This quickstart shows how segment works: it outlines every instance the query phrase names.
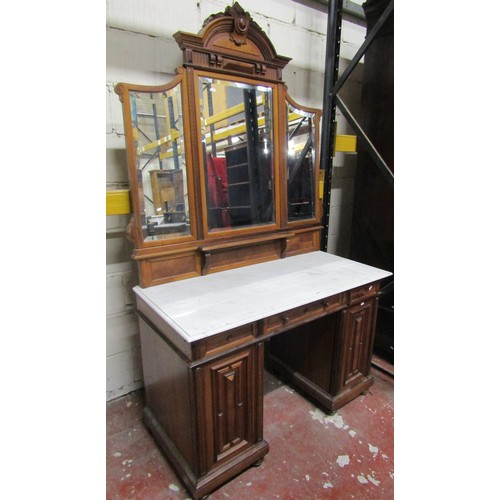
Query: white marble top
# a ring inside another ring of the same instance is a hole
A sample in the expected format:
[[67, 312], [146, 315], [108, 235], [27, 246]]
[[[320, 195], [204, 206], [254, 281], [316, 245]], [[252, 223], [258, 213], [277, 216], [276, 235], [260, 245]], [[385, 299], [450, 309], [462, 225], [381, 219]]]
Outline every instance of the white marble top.
[[165, 284], [144, 288], [138, 286], [134, 287], [134, 292], [153, 308], [153, 310], [189, 342], [201, 339], [284, 311], [296, 307], [390, 276], [393, 273], [320, 251], [316, 251], [304, 254]]

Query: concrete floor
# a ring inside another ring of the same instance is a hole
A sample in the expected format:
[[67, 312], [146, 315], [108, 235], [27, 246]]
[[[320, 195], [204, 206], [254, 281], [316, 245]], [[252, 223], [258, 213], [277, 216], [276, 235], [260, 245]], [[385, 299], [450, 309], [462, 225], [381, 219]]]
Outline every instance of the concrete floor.
[[[376, 368], [372, 368], [375, 382], [369, 391], [331, 415], [326, 415], [310, 401], [304, 398], [297, 390], [282, 382], [266, 371], [264, 405], [264, 438], [269, 442], [270, 450], [260, 467], [252, 467], [211, 494], [209, 499], [322, 499], [392, 499], [394, 495], [394, 457], [393, 453], [394, 415], [393, 377]], [[191, 496], [171, 468], [142, 422], [143, 391], [139, 390], [107, 404], [107, 500], [132, 500], [187, 499]]]

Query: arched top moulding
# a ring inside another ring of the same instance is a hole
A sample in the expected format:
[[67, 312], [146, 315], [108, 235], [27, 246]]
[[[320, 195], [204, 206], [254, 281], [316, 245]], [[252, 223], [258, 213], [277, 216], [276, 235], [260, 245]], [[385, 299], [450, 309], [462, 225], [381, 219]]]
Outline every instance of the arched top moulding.
[[251, 17], [239, 4], [235, 4], [226, 8], [224, 12], [212, 15], [206, 19], [200, 32], [196, 34], [179, 31], [175, 33], [174, 37], [183, 53], [183, 66], [233, 73], [238, 75], [253, 76], [272, 81], [282, 81], [282, 70], [291, 59], [277, 54], [275, 48], [266, 34]]

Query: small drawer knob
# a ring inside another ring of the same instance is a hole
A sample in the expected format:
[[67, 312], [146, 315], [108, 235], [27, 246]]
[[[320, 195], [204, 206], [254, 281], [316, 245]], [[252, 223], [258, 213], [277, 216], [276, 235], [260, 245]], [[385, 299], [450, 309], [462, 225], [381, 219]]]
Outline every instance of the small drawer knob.
[[288, 323], [289, 321], [289, 317], [284, 315], [281, 318], [283, 322], [284, 323]]

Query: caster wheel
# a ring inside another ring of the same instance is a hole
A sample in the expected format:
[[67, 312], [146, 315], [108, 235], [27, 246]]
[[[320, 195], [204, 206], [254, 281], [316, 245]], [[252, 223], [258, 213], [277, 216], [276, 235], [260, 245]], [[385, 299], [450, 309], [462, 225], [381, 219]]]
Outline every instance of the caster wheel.
[[254, 463], [253, 465], [254, 467], [258, 467], [262, 464], [264, 459], [262, 457], [261, 459]]

